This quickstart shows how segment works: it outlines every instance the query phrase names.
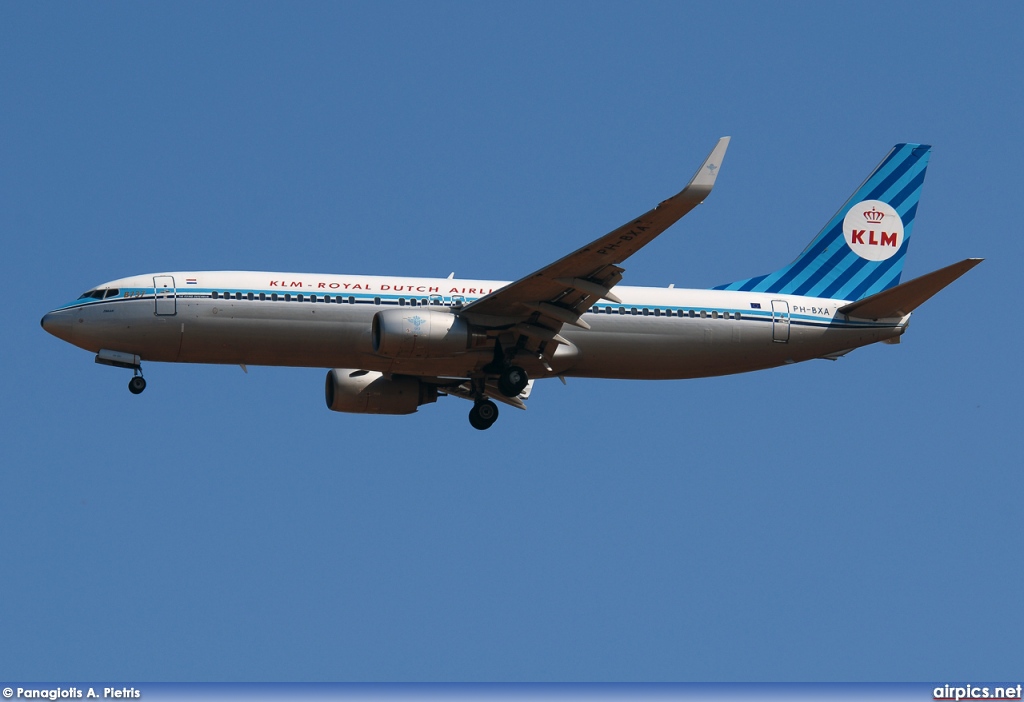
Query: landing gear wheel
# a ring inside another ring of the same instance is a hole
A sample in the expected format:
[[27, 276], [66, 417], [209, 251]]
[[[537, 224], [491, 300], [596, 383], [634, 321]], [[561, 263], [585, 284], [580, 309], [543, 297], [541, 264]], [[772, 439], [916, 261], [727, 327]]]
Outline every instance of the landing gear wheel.
[[470, 423], [475, 429], [482, 430], [488, 429], [496, 420], [498, 416], [498, 408], [491, 400], [482, 400], [474, 405], [469, 414], [469, 419]]
[[146, 382], [142, 376], [135, 376], [128, 382], [128, 388], [131, 393], [137, 395], [143, 392], [146, 387]]
[[518, 396], [527, 386], [529, 382], [529, 378], [525, 370], [517, 366], [510, 366], [503, 370], [498, 379], [498, 386], [503, 395], [510, 397]]

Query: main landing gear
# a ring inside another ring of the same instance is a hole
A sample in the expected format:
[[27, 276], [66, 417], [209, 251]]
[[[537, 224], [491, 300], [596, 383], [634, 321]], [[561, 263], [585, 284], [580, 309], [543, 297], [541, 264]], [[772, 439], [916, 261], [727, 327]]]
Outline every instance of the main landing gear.
[[499, 413], [496, 404], [492, 401], [488, 399], [481, 399], [475, 403], [469, 414], [469, 419], [470, 423], [475, 429], [482, 430], [490, 428], [497, 419]]
[[516, 397], [526, 388], [529, 382], [528, 376], [525, 370], [517, 366], [508, 366], [500, 372], [498, 379], [498, 387], [502, 394], [508, 397]]
[[[497, 419], [499, 414], [497, 405], [483, 394], [483, 378], [476, 380], [475, 387], [477, 398], [469, 414], [469, 422], [475, 429], [482, 430], [490, 428]], [[507, 366], [499, 373], [497, 382], [499, 391], [507, 397], [516, 397], [526, 388], [529, 382], [529, 377], [523, 368], [516, 366]]]

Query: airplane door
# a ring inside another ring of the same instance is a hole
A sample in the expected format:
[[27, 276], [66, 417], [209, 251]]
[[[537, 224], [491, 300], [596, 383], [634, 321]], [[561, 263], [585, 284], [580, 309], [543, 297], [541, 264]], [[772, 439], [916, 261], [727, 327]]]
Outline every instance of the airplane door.
[[773, 342], [788, 343], [790, 336], [790, 312], [788, 302], [781, 300], [772, 300]]
[[176, 314], [176, 295], [174, 278], [171, 276], [154, 276], [155, 315], [168, 316]]

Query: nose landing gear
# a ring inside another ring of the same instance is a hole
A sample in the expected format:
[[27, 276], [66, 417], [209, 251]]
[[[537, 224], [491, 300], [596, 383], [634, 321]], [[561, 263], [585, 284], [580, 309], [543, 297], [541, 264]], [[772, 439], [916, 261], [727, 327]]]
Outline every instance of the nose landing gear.
[[140, 375], [134, 375], [130, 380], [128, 384], [128, 388], [131, 393], [137, 395], [143, 392], [146, 387], [146, 380]]
[[133, 370], [133, 376], [128, 384], [128, 388], [131, 393], [137, 395], [143, 392], [146, 387], [146, 382], [142, 375], [140, 355], [104, 349], [100, 349], [95, 358], [95, 363]]

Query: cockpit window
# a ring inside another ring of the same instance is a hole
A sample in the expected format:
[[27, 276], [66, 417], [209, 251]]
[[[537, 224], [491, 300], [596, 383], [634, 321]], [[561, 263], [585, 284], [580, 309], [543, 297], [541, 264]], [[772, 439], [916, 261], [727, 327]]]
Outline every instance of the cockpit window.
[[81, 296], [77, 299], [86, 299], [92, 297], [92, 295], [96, 292], [93, 290], [89, 290], [80, 295]]
[[119, 293], [119, 289], [115, 288], [111, 289], [106, 290], [105, 298], [116, 297]]
[[96, 290], [91, 293], [90, 297], [96, 299], [103, 299], [104, 295], [104, 291], [102, 290]]

